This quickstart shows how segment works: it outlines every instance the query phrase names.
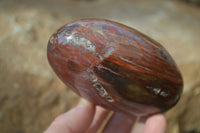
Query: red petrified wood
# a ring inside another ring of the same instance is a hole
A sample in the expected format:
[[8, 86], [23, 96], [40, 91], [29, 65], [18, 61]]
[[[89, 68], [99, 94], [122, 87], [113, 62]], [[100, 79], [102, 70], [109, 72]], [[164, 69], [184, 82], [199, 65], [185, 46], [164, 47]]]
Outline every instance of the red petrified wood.
[[134, 29], [118, 23], [106, 20], [92, 19], [84, 19], [64, 25], [55, 33], [51, 37], [48, 44], [48, 51], [47, 53], [49, 62], [56, 73], [63, 82], [81, 96], [96, 104], [112, 110], [124, 112], [128, 114], [142, 116], [164, 111], [166, 111], [177, 103], [181, 95], [183, 83], [181, 75], [174, 61], [168, 53], [160, 44]]

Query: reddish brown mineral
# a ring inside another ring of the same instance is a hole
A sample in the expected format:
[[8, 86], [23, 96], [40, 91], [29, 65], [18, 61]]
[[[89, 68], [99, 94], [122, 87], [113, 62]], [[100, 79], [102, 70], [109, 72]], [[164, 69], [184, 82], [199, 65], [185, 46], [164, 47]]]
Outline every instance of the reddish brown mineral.
[[165, 111], [174, 106], [178, 101], [182, 91], [183, 83], [181, 75], [174, 61], [165, 49], [157, 42], [137, 31], [129, 27], [112, 21], [95, 19], [84, 19], [64, 25], [55, 33], [51, 37], [48, 44], [48, 51], [47, 53], [49, 62], [56, 73], [63, 82], [81, 96], [96, 104], [112, 110], [119, 111], [129, 114], [141, 116], [155, 113]]

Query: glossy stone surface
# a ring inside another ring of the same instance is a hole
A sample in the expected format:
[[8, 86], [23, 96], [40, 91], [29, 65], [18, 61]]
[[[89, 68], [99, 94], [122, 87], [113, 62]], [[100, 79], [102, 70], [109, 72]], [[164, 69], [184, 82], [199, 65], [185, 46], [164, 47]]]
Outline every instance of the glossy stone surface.
[[174, 61], [165, 49], [157, 42], [149, 38], [136, 30], [121, 24], [107, 20], [91, 19], [84, 19], [67, 24], [62, 27], [55, 33], [51, 37], [48, 44], [47, 56], [50, 64], [56, 73], [63, 82], [81, 96], [96, 104], [103, 106], [103, 107], [117, 111], [121, 111], [128, 114], [142, 116], [164, 111], [168, 110], [178, 102], [182, 91], [183, 83], [181, 75]]

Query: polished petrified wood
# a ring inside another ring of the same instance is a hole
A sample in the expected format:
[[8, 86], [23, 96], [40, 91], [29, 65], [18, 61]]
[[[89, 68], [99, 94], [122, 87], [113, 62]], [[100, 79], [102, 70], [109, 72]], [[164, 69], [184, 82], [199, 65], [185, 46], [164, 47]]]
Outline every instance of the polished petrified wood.
[[166, 111], [177, 103], [180, 97], [182, 91], [183, 83], [181, 75], [175, 63], [169, 54], [160, 44], [134, 29], [118, 23], [107, 20], [91, 19], [85, 19], [66, 24], [51, 36], [48, 45], [47, 55], [50, 64], [60, 79], [69, 87], [81, 96], [96, 104], [112, 110], [124, 112], [128, 114], [142, 116], [164, 111]]

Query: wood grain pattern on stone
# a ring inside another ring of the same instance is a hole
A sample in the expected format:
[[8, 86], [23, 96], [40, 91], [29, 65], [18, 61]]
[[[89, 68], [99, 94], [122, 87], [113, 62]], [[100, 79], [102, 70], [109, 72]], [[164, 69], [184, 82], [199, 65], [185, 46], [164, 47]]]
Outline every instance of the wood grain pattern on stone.
[[160, 44], [134, 29], [118, 23], [107, 20], [93, 19], [84, 19], [82, 20], [76, 21], [63, 26], [55, 33], [51, 37], [48, 44], [48, 51], [47, 53], [49, 62], [56, 73], [63, 82], [81, 96], [96, 104], [112, 110], [124, 112], [128, 114], [142, 116], [164, 111], [169, 109], [175, 105], [178, 101], [182, 92], [183, 83], [181, 74], [172, 58], [166, 50]]

